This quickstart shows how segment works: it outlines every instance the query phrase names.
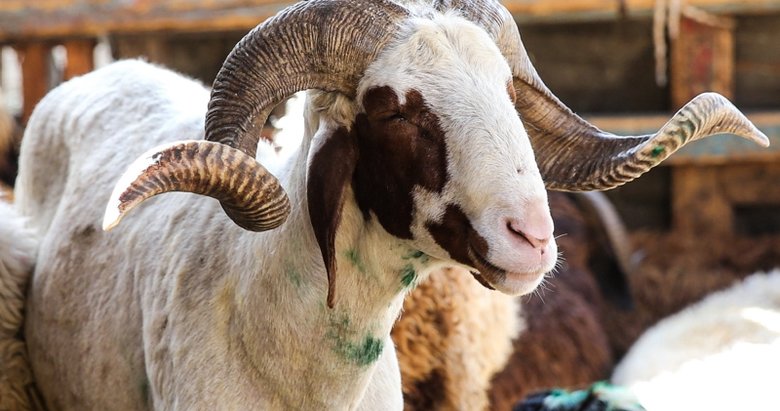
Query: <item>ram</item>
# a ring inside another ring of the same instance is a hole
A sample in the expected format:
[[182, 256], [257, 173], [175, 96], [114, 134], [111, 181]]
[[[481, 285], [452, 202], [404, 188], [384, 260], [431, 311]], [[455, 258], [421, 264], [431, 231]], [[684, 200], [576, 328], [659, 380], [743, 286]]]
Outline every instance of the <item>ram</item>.
[[[731, 132], [766, 144], [766, 138], [723, 97], [707, 93], [685, 106], [657, 135], [620, 137], [601, 132], [573, 114], [542, 83], [530, 63], [511, 15], [496, 1], [319, 1], [296, 3], [251, 31], [231, 52], [217, 76], [209, 100], [206, 88], [170, 72], [136, 61], [121, 62], [72, 81], [53, 91], [39, 104], [28, 125], [22, 147], [15, 208], [41, 237], [27, 296], [24, 331], [32, 370], [47, 406], [53, 409], [399, 409], [403, 406], [398, 365], [389, 334], [410, 285], [432, 270], [450, 266], [467, 267], [486, 286], [511, 294], [529, 293], [555, 264], [557, 254], [544, 186], [560, 190], [608, 189], [639, 176], [685, 143], [714, 133]], [[270, 173], [255, 159], [259, 130], [272, 107], [291, 93], [310, 88], [303, 144], [289, 162]], [[149, 196], [172, 191], [200, 193], [220, 201], [179, 193], [156, 198], [137, 208]], [[125, 215], [124, 225], [106, 234], [98, 226], [106, 204], [104, 228], [111, 228]]]

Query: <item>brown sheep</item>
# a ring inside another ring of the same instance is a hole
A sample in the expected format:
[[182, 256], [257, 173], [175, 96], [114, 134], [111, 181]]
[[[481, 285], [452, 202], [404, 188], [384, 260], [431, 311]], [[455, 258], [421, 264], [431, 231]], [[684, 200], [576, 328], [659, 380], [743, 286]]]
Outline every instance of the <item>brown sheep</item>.
[[492, 376], [504, 366], [512, 350], [511, 340], [516, 337], [523, 321], [518, 315], [518, 299], [487, 289], [475, 281], [467, 270], [451, 269], [432, 273], [428, 279], [417, 287], [404, 302], [404, 311], [392, 331], [401, 370], [404, 395], [405, 410], [423, 410], [448, 409], [471, 410], [487, 409], [488, 400], [485, 394]]
[[[674, 234], [643, 231], [632, 235], [633, 243], [646, 256], [632, 273], [630, 286], [635, 308], [630, 311], [622, 311], [609, 307], [603, 324], [616, 356], [622, 356], [643, 332], [659, 320], [672, 314], [712, 293], [726, 288], [757, 271], [768, 271], [780, 262], [780, 234], [751, 237], [736, 234], [722, 236], [718, 238], [683, 238]], [[673, 292], [659, 292], [665, 284], [675, 284]]]

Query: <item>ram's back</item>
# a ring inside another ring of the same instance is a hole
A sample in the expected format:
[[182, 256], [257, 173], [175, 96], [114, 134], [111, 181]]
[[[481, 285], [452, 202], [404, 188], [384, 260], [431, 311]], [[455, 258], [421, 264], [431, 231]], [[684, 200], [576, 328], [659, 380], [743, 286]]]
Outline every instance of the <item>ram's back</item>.
[[143, 349], [162, 340], [160, 323], [170, 311], [166, 291], [176, 285], [174, 278], [192, 267], [180, 261], [190, 252], [202, 251], [207, 245], [175, 229], [193, 225], [189, 221], [197, 214], [209, 215], [215, 205], [181, 194], [155, 199], [128, 219], [130, 223], [109, 234], [101, 230], [102, 216], [115, 182], [132, 160], [147, 150], [167, 140], [201, 139], [208, 92], [202, 85], [139, 61], [121, 62], [68, 82], [49, 93], [35, 110], [27, 128], [20, 159], [20, 174], [16, 191], [18, 211], [29, 218], [42, 239], [28, 299], [25, 331], [31, 360], [38, 384], [47, 388], [49, 405], [56, 409], [141, 409], [147, 405], [150, 384]]
[[77, 203], [84, 213], [88, 211], [99, 218], [105, 205], [83, 201], [75, 195], [86, 188], [100, 200], [107, 199], [111, 189], [125, 166], [143, 152], [165, 141], [190, 138], [202, 138], [203, 122], [209, 92], [199, 83], [141, 61], [129, 60], [115, 64], [65, 83], [51, 91], [37, 106], [26, 129], [20, 160], [20, 173], [16, 188], [17, 204], [21, 212], [33, 218], [44, 234], [60, 208]]

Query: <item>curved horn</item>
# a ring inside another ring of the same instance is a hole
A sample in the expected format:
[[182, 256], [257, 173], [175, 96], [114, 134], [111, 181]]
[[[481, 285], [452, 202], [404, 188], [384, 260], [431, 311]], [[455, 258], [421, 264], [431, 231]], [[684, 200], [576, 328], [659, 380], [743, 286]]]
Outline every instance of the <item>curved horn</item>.
[[394, 28], [402, 18], [408, 15], [407, 10], [388, 0], [314, 0], [296, 4], [256, 27], [239, 42], [227, 58], [215, 80], [206, 121], [206, 139], [226, 144], [254, 156], [260, 129], [274, 106], [293, 93], [308, 89], [334, 91], [354, 97], [358, 82], [367, 67], [395, 34]]
[[290, 211], [290, 204], [286, 195], [276, 179], [253, 158], [235, 149], [218, 143], [203, 141], [180, 141], [166, 144], [151, 150], [137, 159], [120, 178], [111, 196], [104, 216], [103, 229], [108, 230], [116, 226], [124, 215], [137, 205], [154, 195], [174, 191], [185, 191], [209, 196], [218, 199], [226, 209], [243, 211], [239, 214], [228, 216], [242, 228], [253, 231], [269, 230], [282, 224]]
[[[285, 98], [298, 91], [310, 89], [339, 92], [349, 96], [354, 96], [357, 85], [365, 69], [395, 33], [392, 27], [407, 14], [405, 9], [389, 1], [361, 0], [318, 0], [295, 4], [255, 28], [240, 41], [226, 59], [215, 80], [206, 118], [206, 140], [218, 142], [238, 149], [254, 158], [260, 132], [271, 110]], [[244, 219], [241, 215], [253, 211], [236, 209], [223, 201], [223, 210], [240, 225], [233, 216]]]
[[577, 115], [561, 102], [545, 85], [532, 65], [522, 42], [515, 22], [511, 15], [498, 1], [480, 0], [463, 5], [464, 0], [440, 0], [439, 3], [449, 8], [460, 8], [465, 17], [484, 28], [494, 39], [507, 60], [513, 73], [516, 93], [516, 107], [530, 138], [543, 179], [548, 189], [567, 191], [600, 190], [616, 187], [636, 178], [659, 163], [688, 142], [716, 134], [731, 133], [753, 141], [762, 146], [768, 146], [769, 139], [725, 98], [715, 93], [706, 93], [698, 96], [678, 111], [660, 131], [654, 134], [638, 136], [619, 136], [602, 131]]
[[[638, 177], [658, 164], [687, 143], [713, 135], [729, 133], [751, 140], [762, 146], [769, 146], [769, 139], [759, 130], [735, 107], [724, 97], [716, 93], [705, 93], [696, 97], [682, 108], [655, 134], [636, 136], [619, 136], [604, 132], [582, 119], [555, 99], [542, 95], [539, 90], [526, 88], [521, 94], [516, 84], [518, 94], [517, 107], [524, 121], [536, 155], [539, 168], [548, 189], [566, 191], [605, 190], [621, 185]], [[530, 100], [530, 96], [536, 96], [537, 100]]]
[[[339, 92], [349, 96], [355, 95], [357, 85], [366, 68], [396, 33], [394, 27], [408, 14], [405, 8], [386, 0], [312, 0], [293, 5], [256, 27], [237, 44], [225, 61], [215, 80], [206, 118], [206, 140], [232, 147], [233, 151], [218, 150], [207, 144], [187, 142], [186, 149], [173, 145], [149, 157], [173, 155], [158, 168], [150, 169], [148, 175], [136, 175], [140, 180], [124, 181], [131, 185], [132, 201], [113, 203], [109, 207], [125, 207], [116, 212], [117, 220], [134, 205], [154, 195], [169, 191], [190, 191], [218, 198], [227, 215], [238, 225], [248, 230], [261, 231], [279, 226], [289, 212], [289, 201], [276, 179], [261, 166], [250, 167], [247, 160], [225, 161], [224, 155], [234, 160], [241, 154], [254, 161], [260, 131], [273, 107], [295, 92], [308, 89], [316, 89]], [[243, 192], [229, 193], [219, 185], [204, 185], [201, 175], [223, 176], [213, 182], [236, 182], [235, 178], [223, 174], [244, 173], [250, 180], [242, 183]], [[258, 171], [246, 172], [220, 169], [226, 165], [239, 165]], [[178, 158], [176, 153], [188, 150], [212, 154]], [[250, 193], [272, 193], [267, 200], [253, 196], [251, 200], [241, 197]], [[204, 167], [196, 172], [183, 172], [183, 166]], [[116, 190], [125, 192], [119, 185]]]

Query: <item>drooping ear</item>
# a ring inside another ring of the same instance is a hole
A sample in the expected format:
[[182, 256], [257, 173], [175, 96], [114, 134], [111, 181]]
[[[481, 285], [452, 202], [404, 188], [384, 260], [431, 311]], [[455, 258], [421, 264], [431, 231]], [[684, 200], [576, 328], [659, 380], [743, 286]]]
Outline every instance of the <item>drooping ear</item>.
[[333, 308], [335, 297], [336, 255], [335, 244], [336, 232], [341, 220], [344, 201], [344, 194], [352, 179], [358, 158], [357, 134], [353, 131], [349, 131], [342, 127], [322, 137], [324, 142], [313, 156], [308, 172], [307, 195], [310, 218], [316, 238], [321, 250], [327, 273], [328, 283], [327, 303], [329, 308]]

